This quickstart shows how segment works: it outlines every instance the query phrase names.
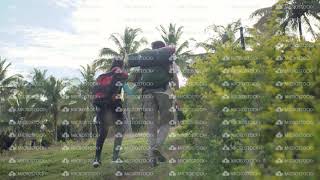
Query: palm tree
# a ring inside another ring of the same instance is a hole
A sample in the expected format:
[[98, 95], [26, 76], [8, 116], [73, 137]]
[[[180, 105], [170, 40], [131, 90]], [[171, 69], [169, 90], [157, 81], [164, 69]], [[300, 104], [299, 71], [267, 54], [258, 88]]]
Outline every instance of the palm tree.
[[[1, 59], [1, 56], [0, 59], [0, 90], [1, 98], [8, 97], [13, 89], [14, 88], [9, 86], [13, 86], [16, 83], [18, 79], [22, 78], [22, 76], [18, 74], [7, 77], [8, 69], [11, 65], [11, 63], [7, 63], [6, 60], [7, 59]], [[0, 103], [2, 100], [3, 99], [0, 99]]]
[[44, 96], [45, 92], [45, 88], [44, 87], [46, 83], [47, 74], [47, 70], [43, 70], [34, 68], [32, 73], [32, 79], [30, 84], [32, 91], [31, 95], [38, 97], [36, 98], [40, 99]]
[[66, 84], [63, 80], [59, 80], [52, 76], [50, 76], [47, 80], [45, 84], [45, 97], [47, 98], [46, 103], [48, 106], [48, 111], [51, 113], [53, 120], [55, 131], [55, 137], [57, 140], [57, 125], [59, 112], [60, 106], [60, 102], [62, 98], [62, 96], [61, 96], [63, 91], [66, 86]]
[[97, 70], [97, 66], [96, 68], [95, 64], [91, 65], [87, 64], [86, 66], [81, 66], [80, 72], [82, 77], [81, 83], [80, 86], [80, 90], [83, 95], [85, 95], [85, 97], [91, 93], [91, 88], [92, 86], [95, 82], [95, 75]]
[[[95, 82], [95, 76], [97, 69], [98, 68], [94, 65], [90, 65], [88, 64], [85, 66], [81, 66], [80, 72], [82, 76], [82, 79], [80, 85], [80, 91], [81, 97], [84, 97], [84, 99], [82, 99], [81, 98], [80, 103], [81, 101], [85, 103], [87, 107], [90, 107], [92, 102], [92, 99], [90, 98], [91, 92], [92, 87]], [[92, 119], [94, 114], [85, 112], [83, 117], [86, 118]], [[92, 130], [93, 128], [91, 124], [90, 125], [90, 133], [94, 132]]]
[[[26, 121], [31, 120], [37, 119], [41, 119], [43, 112], [41, 112], [25, 110], [23, 109], [27, 109], [42, 108], [40, 100], [31, 95], [30, 96], [31, 92], [29, 88], [27, 88], [29, 83], [26, 81], [22, 79], [18, 79], [16, 82], [16, 86], [17, 85], [13, 94], [12, 93], [8, 99], [7, 97], [7, 102], [6, 106], [8, 106], [8, 115], [14, 120], [20, 120], [22, 119]], [[38, 125], [33, 125], [35, 124], [29, 125], [28, 126], [21, 124], [23, 125], [18, 124], [14, 126], [13, 131], [16, 132], [24, 132], [29, 131], [36, 132], [36, 130], [40, 128]], [[22, 139], [24, 141], [26, 140], [22, 138], [18, 138], [18, 139]]]
[[57, 124], [60, 106], [60, 102], [62, 98], [62, 93], [66, 85], [65, 81], [61, 80], [57, 80], [54, 76], [47, 77], [46, 73], [47, 71], [46, 70], [34, 69], [32, 80], [31, 84], [33, 92], [33, 96], [37, 97], [38, 100], [40, 100], [43, 107], [47, 108], [47, 112], [51, 114], [53, 122], [55, 137], [57, 141]]
[[142, 31], [140, 28], [134, 28], [126, 27], [123, 34], [115, 33], [111, 34], [109, 38], [116, 46], [116, 49], [114, 49], [106, 47], [102, 49], [101, 48], [100, 55], [100, 59], [94, 61], [94, 65], [99, 69], [105, 70], [109, 68], [110, 66], [111, 61], [110, 61], [112, 57], [118, 57], [125, 58], [125, 67], [127, 67], [126, 56], [129, 54], [138, 52], [139, 48], [143, 45], [147, 43], [146, 39], [144, 38], [140, 38], [138, 37]]
[[274, 14], [279, 20], [281, 30], [284, 34], [288, 26], [295, 31], [298, 29], [300, 40], [304, 39], [303, 38], [303, 24], [306, 24], [308, 30], [313, 36], [315, 39], [316, 35], [310, 21], [310, 17], [312, 17], [319, 21], [320, 21], [320, 15], [319, 17], [320, 9], [320, 2], [317, 0], [281, 0], [271, 6], [257, 10], [251, 14], [251, 17], [261, 17], [255, 25], [259, 29], [263, 29], [264, 24], [268, 23], [270, 19]]
[[181, 69], [185, 69], [187, 65], [186, 59], [187, 61], [188, 57], [189, 56], [191, 51], [189, 50], [183, 51], [188, 48], [189, 48], [189, 41], [186, 40], [181, 43], [181, 38], [183, 34], [183, 28], [185, 27], [181, 26], [177, 27], [177, 25], [175, 24], [170, 23], [168, 27], [167, 28], [162, 25], [161, 24], [159, 28], [156, 29], [161, 33], [162, 40], [164, 41], [166, 45], [172, 45], [176, 46], [176, 53], [177, 59], [176, 61], [178, 65]]
[[202, 47], [206, 49], [207, 50], [211, 50], [215, 51], [217, 47], [218, 46], [226, 44], [229, 44], [233, 46], [239, 44], [240, 40], [240, 38], [236, 39], [236, 33], [240, 30], [241, 26], [241, 21], [240, 20], [233, 22], [225, 26], [219, 25], [212, 25], [206, 28], [205, 32], [213, 32], [214, 36], [208, 39], [204, 42], [201, 42], [197, 44], [198, 47]]
[[[16, 90], [18, 85], [22, 78], [22, 76], [17, 74], [18, 75], [13, 75], [8, 77], [8, 69], [11, 65], [11, 63], [7, 63], [6, 60], [7, 59], [1, 59], [1, 56], [0, 58], [0, 105], [3, 109], [3, 107], [7, 107], [10, 108], [9, 100], [15, 93], [16, 95], [17, 90]], [[11, 114], [6, 113], [2, 112], [1, 114], [0, 112], [0, 118], [7, 118], [12, 117]], [[2, 133], [0, 138], [4, 137]], [[0, 139], [0, 143], [5, 143], [1, 141]], [[9, 137], [5, 137], [8, 139], [8, 138], [11, 139]], [[2, 132], [5, 133], [7, 132]], [[10, 145], [9, 148], [11, 145], [10, 143]]]
[[180, 42], [181, 38], [183, 34], [183, 26], [176, 27], [176, 24], [174, 24], [170, 23], [167, 29], [162, 25], [161, 24], [159, 29], [158, 27], [158, 31], [160, 31], [162, 39], [165, 43], [167, 45], [174, 45], [177, 47], [176, 54], [177, 56], [187, 55], [191, 52], [189, 51], [181, 52], [185, 49], [189, 47], [189, 43], [187, 40], [181, 43]]

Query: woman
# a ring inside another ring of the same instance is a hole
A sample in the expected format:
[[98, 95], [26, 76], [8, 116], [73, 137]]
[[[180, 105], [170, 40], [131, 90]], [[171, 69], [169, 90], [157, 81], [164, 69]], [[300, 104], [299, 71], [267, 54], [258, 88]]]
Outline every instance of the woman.
[[119, 153], [121, 146], [124, 132], [124, 128], [123, 124], [124, 120], [121, 98], [120, 100], [119, 95], [121, 93], [122, 85], [128, 77], [127, 72], [123, 71], [123, 60], [114, 59], [110, 71], [104, 74], [100, 75], [97, 79], [97, 81], [101, 80], [102, 83], [111, 82], [108, 86], [111, 90], [106, 96], [102, 98], [103, 100], [100, 99], [99, 103], [94, 103], [96, 111], [96, 119], [97, 123], [96, 124], [98, 132], [98, 137], [96, 143], [96, 151], [95, 158], [93, 164], [95, 168], [101, 166], [101, 153], [106, 136], [107, 138], [108, 129], [111, 125], [115, 124], [116, 132], [114, 142], [113, 155], [112, 160], [115, 161], [119, 158]]

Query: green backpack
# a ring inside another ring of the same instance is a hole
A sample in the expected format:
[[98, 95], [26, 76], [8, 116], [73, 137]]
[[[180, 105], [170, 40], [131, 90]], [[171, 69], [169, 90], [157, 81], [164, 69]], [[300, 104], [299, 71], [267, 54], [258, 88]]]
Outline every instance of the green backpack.
[[172, 62], [172, 58], [171, 58], [175, 51], [175, 48], [173, 47], [168, 46], [162, 48], [150, 50], [145, 50], [141, 51], [138, 53], [129, 54], [128, 57], [128, 65], [131, 67], [139, 67], [137, 66], [146, 67], [152, 67], [156, 66], [167, 65], [171, 63]]
[[165, 88], [165, 87], [168, 83], [170, 80], [172, 76], [169, 72], [169, 67], [161, 66], [153, 66], [155, 67], [141, 68], [141, 77], [139, 83], [138, 81], [139, 86], [147, 89], [150, 88]]

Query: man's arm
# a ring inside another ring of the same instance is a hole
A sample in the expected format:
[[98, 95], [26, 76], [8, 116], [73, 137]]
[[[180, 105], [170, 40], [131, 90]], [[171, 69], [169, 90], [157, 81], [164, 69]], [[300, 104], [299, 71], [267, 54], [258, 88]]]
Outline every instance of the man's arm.
[[177, 89], [179, 89], [179, 81], [177, 73], [174, 73], [173, 75], [173, 79], [172, 79], [175, 84], [174, 88]]
[[177, 89], [179, 89], [180, 85], [179, 87], [178, 71], [178, 67], [176, 63], [174, 62], [173, 61], [172, 67], [173, 71], [173, 75], [172, 80], [175, 84], [174, 88]]
[[128, 73], [120, 68], [118, 67], [114, 67], [113, 69], [112, 67], [112, 72], [114, 72], [117, 76], [119, 78], [122, 80], [127, 80], [128, 78]]

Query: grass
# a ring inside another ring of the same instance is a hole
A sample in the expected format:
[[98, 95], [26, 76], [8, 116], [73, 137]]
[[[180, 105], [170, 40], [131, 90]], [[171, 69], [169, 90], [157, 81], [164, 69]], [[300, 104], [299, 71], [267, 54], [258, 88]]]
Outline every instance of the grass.
[[[0, 179], [17, 179], [21, 180], [28, 179], [54, 180], [63, 179], [75, 179], [79, 180], [84, 179], [109, 179], [170, 179], [168, 174], [174, 167], [174, 165], [167, 162], [161, 164], [155, 168], [151, 168], [149, 163], [147, 161], [147, 137], [128, 136], [124, 138], [123, 147], [121, 151], [121, 157], [124, 162], [120, 164], [111, 163], [111, 158], [113, 143], [113, 139], [107, 139], [104, 145], [102, 157], [102, 166], [98, 168], [93, 168], [91, 164], [94, 156], [95, 140], [91, 139], [85, 142], [69, 142], [55, 145], [43, 150], [16, 150], [3, 153], [0, 158]], [[183, 142], [181, 138], [175, 138], [169, 137], [164, 146], [164, 153], [168, 160], [173, 157], [176, 158], [180, 157], [179, 151], [171, 151], [167, 148], [173, 144], [182, 144]], [[21, 172], [44, 172], [43, 176], [33, 174], [21, 174]], [[119, 177], [114, 174], [119, 170], [124, 171], [126, 175]], [[12, 171], [15, 172], [17, 176], [11, 176], [7, 175]], [[70, 176], [63, 176], [62, 172], [68, 172]], [[12, 157], [16, 162], [14, 163], [8, 163]], [[62, 150], [65, 146], [69, 147], [69, 150]], [[142, 173], [148, 173], [143, 175]]]

